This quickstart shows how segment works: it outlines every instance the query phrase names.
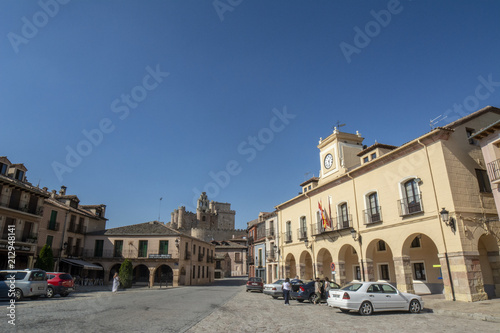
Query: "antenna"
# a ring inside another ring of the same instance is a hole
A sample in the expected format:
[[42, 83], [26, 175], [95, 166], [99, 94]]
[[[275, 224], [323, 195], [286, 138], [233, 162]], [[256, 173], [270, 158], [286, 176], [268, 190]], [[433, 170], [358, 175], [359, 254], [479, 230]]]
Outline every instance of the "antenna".
[[[431, 129], [434, 129], [434, 125], [443, 120], [447, 118], [447, 116], [444, 117], [443, 116], [444, 115], [439, 115], [439, 116], [435, 118], [430, 120], [430, 125]], [[444, 118], [440, 119], [438, 118], [441, 118], [442, 117]]]
[[160, 222], [161, 205], [162, 199], [163, 199], [162, 196], [159, 200], [159, 209], [158, 222]]
[[307, 176], [311, 174], [311, 172], [308, 172], [304, 174], [304, 181], [308, 179]]

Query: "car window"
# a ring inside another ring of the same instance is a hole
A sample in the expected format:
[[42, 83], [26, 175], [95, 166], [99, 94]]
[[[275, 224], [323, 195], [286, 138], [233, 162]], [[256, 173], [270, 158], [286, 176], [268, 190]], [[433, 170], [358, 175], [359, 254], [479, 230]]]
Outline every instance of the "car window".
[[360, 287], [361, 289], [362, 284], [360, 283], [351, 283], [353, 284], [349, 284], [342, 288], [341, 290], [353, 291], [357, 291]]
[[15, 280], [22, 280], [26, 277], [27, 273], [28, 272], [16, 272], [15, 275]]
[[276, 284], [280, 285], [284, 283], [284, 280], [278, 280], [276, 281], [272, 284]]
[[262, 282], [262, 279], [260, 278], [251, 277], [250, 279], [249, 277], [249, 281], [254, 282]]
[[52, 275], [48, 274], [47, 277], [48, 280], [52, 279], [56, 276], [54, 275]]
[[31, 273], [30, 280], [31, 281], [44, 281], [45, 279], [45, 273], [42, 271], [34, 271]]
[[331, 288], [332, 289], [340, 289], [340, 285], [338, 285], [338, 284], [334, 282], [330, 282]]
[[69, 274], [60, 274], [59, 277], [60, 279], [69, 280], [67, 279], [72, 280], [72, 276]]
[[382, 290], [383, 293], [387, 293], [396, 294], [397, 292], [397, 290], [391, 286], [390, 285], [382, 284], [383, 285], [379, 285], [379, 286]]
[[381, 292], [381, 290], [378, 285], [374, 284], [373, 284], [368, 287], [367, 292], [372, 293], [376, 293]]

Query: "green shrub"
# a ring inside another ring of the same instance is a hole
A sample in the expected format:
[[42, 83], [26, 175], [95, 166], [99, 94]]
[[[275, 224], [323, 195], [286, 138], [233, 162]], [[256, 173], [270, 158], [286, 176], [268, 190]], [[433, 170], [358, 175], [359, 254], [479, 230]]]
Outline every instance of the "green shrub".
[[34, 267], [37, 268], [50, 272], [54, 271], [54, 262], [53, 253], [51, 248], [49, 245], [45, 244], [42, 248], [39, 254], [35, 264]]
[[132, 264], [128, 259], [124, 259], [126, 260], [121, 264], [119, 271], [119, 274], [120, 282], [123, 288], [129, 288], [132, 286], [132, 282], [133, 270]]

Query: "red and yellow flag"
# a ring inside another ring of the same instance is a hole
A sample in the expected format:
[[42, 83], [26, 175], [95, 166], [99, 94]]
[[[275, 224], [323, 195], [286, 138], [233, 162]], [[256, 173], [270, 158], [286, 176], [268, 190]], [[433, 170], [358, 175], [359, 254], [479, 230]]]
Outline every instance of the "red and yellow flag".
[[318, 205], [321, 215], [322, 224], [324, 229], [325, 229], [330, 226], [329, 225], [327, 218], [326, 218], [324, 209], [322, 207], [321, 200], [320, 202], [319, 200]]

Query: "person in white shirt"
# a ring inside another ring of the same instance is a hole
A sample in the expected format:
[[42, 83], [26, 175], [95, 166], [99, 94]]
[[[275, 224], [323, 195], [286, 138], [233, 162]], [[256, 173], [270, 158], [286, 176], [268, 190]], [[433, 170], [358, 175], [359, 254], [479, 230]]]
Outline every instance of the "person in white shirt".
[[282, 286], [285, 303], [285, 305], [290, 305], [289, 302], [289, 300], [291, 289], [290, 279], [288, 278], [286, 278], [285, 281]]

